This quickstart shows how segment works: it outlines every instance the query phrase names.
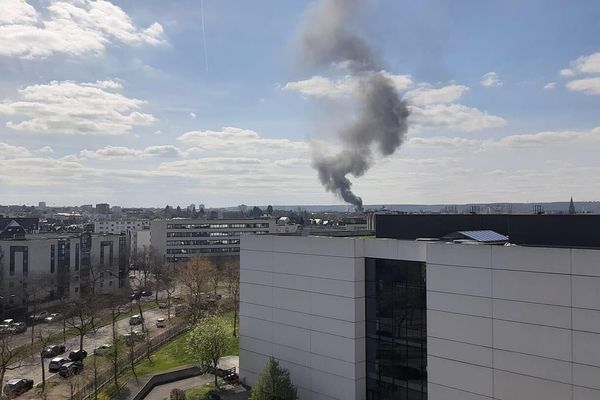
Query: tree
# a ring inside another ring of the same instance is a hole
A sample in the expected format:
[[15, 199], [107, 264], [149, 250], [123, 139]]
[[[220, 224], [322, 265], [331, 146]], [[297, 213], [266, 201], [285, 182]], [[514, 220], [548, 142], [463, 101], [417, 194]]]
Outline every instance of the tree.
[[251, 400], [294, 400], [298, 399], [297, 394], [297, 389], [292, 383], [289, 375], [289, 371], [284, 368], [279, 366], [279, 362], [273, 358], [270, 358], [265, 367], [259, 376], [257, 381], [252, 389], [251, 396]]
[[227, 262], [223, 268], [223, 274], [225, 282], [227, 286], [228, 292], [228, 302], [232, 305], [234, 313], [233, 330], [233, 337], [237, 337], [237, 325], [239, 310], [240, 281], [240, 275], [239, 260], [238, 258], [238, 262], [231, 261]]
[[19, 354], [15, 345], [12, 340], [12, 337], [7, 333], [2, 333], [0, 336], [0, 398], [3, 398], [3, 392], [4, 388], [5, 376], [6, 372], [18, 369], [21, 367], [20, 359]]
[[94, 317], [98, 307], [93, 297], [86, 296], [69, 302], [65, 319], [65, 324], [75, 330], [79, 337], [79, 349], [83, 350], [84, 337], [95, 329], [94, 324]]
[[127, 311], [125, 306], [118, 301], [114, 301], [111, 307], [111, 314], [112, 336], [112, 346], [108, 355], [110, 356], [112, 366], [113, 378], [115, 387], [118, 387], [118, 377], [121, 358], [120, 360], [120, 352], [122, 341], [118, 336], [117, 327], [117, 322], [121, 315], [125, 314]]
[[272, 215], [273, 213], [273, 207], [270, 205], [268, 205], [266, 213], [269, 215]]
[[212, 367], [213, 369], [215, 386], [218, 386], [216, 371], [219, 359], [224, 355], [228, 345], [226, 327], [220, 318], [215, 316], [210, 316], [201, 320], [192, 330], [186, 344], [187, 350], [191, 357], [195, 358], [202, 367]]
[[168, 321], [171, 321], [172, 298], [177, 288], [177, 284], [175, 272], [173, 268], [169, 268], [167, 267], [164, 272], [162, 279], [162, 286], [166, 294], [167, 315]]
[[53, 338], [51, 333], [47, 333], [39, 332], [38, 337], [39, 347], [40, 345], [39, 352], [40, 362], [42, 374], [42, 392], [44, 392], [46, 387], [46, 380], [44, 360], [44, 351], [47, 346], [51, 344]]
[[179, 269], [177, 273], [177, 279], [185, 296], [189, 307], [191, 322], [195, 323], [211, 311], [210, 304], [207, 300], [206, 292], [211, 288], [210, 283], [210, 277], [217, 273], [213, 260], [208, 257], [197, 256], [193, 258]]
[[255, 205], [250, 213], [250, 216], [253, 218], [259, 218], [263, 216], [263, 210], [260, 208], [256, 206]]

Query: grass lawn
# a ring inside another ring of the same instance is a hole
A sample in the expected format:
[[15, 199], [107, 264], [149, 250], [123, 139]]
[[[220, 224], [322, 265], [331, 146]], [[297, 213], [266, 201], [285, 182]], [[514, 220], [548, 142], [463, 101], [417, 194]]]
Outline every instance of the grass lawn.
[[187, 400], [205, 400], [207, 395], [211, 390], [215, 388], [213, 384], [207, 384], [205, 385], [200, 386], [185, 391]]
[[[197, 361], [186, 352], [186, 343], [189, 336], [189, 331], [186, 332], [161, 347], [153, 353], [150, 360], [145, 359], [136, 366], [135, 370], [138, 377], [159, 373], [179, 367], [193, 364]], [[239, 355], [239, 342], [238, 337], [234, 338], [231, 334], [227, 337], [229, 342], [225, 355]], [[103, 400], [109, 400], [115, 392], [115, 385], [111, 385], [99, 393], [98, 399]], [[222, 315], [221, 317], [226, 324], [230, 333], [233, 331], [233, 313], [229, 312]], [[121, 385], [127, 383], [133, 376], [130, 370], [118, 378]]]

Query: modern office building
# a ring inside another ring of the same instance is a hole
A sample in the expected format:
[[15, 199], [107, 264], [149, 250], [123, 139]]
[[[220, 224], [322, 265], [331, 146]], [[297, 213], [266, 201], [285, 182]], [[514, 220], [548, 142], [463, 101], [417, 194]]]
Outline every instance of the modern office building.
[[27, 312], [34, 302], [40, 307], [50, 306], [57, 303], [61, 300], [77, 298], [82, 294], [110, 294], [126, 287], [129, 250], [127, 235], [120, 235], [84, 233], [80, 234], [35, 234], [0, 240], [0, 295], [2, 299], [2, 309], [12, 316]]
[[595, 400], [600, 399], [600, 250], [569, 247], [536, 247], [488, 244], [488, 238], [497, 243], [498, 237], [491, 232], [462, 232], [473, 239], [445, 242], [387, 239], [264, 236], [245, 236], [241, 237], [240, 379], [253, 385], [269, 357], [274, 357], [288, 370], [302, 400], [405, 400]]
[[238, 255], [240, 247], [240, 237], [247, 234], [263, 235], [273, 232], [278, 228], [274, 219], [184, 219], [176, 218], [168, 220], [152, 220], [151, 225], [151, 247], [168, 262], [176, 262], [185, 261], [197, 255], [219, 256], [224, 255]]

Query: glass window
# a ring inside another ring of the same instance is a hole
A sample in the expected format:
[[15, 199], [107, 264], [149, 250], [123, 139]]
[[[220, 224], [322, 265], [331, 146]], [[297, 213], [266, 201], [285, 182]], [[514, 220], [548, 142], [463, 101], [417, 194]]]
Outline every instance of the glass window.
[[365, 265], [366, 314], [367, 400], [427, 400], [427, 353], [425, 263], [399, 260], [373, 259], [368, 258]]

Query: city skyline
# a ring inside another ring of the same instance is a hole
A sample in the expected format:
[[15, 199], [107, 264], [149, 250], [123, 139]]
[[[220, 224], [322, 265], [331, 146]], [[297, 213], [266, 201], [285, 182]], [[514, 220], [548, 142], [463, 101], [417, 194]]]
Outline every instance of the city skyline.
[[[11, 11], [0, 16], [0, 65], [4, 78], [0, 83], [0, 195], [3, 204], [82, 204], [100, 201], [127, 206], [163, 206], [167, 204], [344, 204], [332, 194], [324, 191], [311, 164], [311, 144], [337, 150], [335, 131], [349, 122], [346, 101], [358, 84], [343, 68], [308, 69], [295, 54], [299, 25], [310, 2], [265, 1], [253, 4], [225, 1], [177, 2], [166, 8], [160, 1], [145, 1], [143, 9], [131, 1], [91, 2], [1, 0], [0, 8]], [[588, 1], [563, 10], [535, 0], [526, 4], [454, 2], [452, 6], [436, 1], [421, 3], [371, 1], [353, 28], [375, 45], [385, 63], [385, 71], [410, 107], [408, 138], [395, 154], [378, 162], [365, 176], [352, 182], [366, 204], [408, 204], [565, 201], [572, 196], [578, 201], [599, 199], [600, 165], [595, 153], [600, 143], [600, 122], [596, 116], [600, 90], [600, 29], [592, 19], [600, 6]]]

